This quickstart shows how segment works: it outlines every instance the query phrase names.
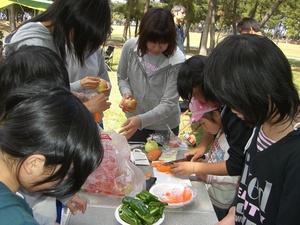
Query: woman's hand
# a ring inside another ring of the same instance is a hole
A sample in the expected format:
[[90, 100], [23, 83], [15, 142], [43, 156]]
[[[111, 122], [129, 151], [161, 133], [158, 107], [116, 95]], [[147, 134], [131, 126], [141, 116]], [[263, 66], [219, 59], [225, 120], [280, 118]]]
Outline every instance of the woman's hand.
[[95, 77], [87, 76], [86, 77], [80, 80], [80, 83], [82, 87], [84, 90], [88, 89], [92, 89], [91, 90], [96, 88], [99, 85], [100, 81], [99, 77]]
[[87, 202], [86, 200], [82, 198], [77, 195], [74, 196], [68, 201], [66, 205], [69, 209], [73, 215], [77, 215], [76, 214], [78, 210], [82, 212], [83, 213], [85, 213], [87, 206]]
[[135, 110], [125, 110], [123, 104], [124, 100], [127, 99], [131, 98], [132, 97], [131, 93], [128, 93], [124, 94], [124, 95], [120, 103], [119, 104], [120, 109], [121, 108], [124, 113], [131, 113]]
[[110, 108], [111, 102], [108, 102], [109, 98], [102, 93], [98, 94], [93, 94], [94, 96], [93, 98], [83, 104], [88, 108], [88, 110], [92, 113], [101, 113], [106, 110]]
[[138, 116], [135, 116], [128, 118], [122, 125], [123, 128], [119, 131], [119, 133], [123, 133], [124, 136], [128, 139], [135, 133], [140, 126], [141, 124], [140, 118]]
[[194, 173], [194, 167], [196, 162], [177, 162], [179, 163], [174, 163], [169, 167], [171, 168], [171, 172], [176, 175], [189, 175]]

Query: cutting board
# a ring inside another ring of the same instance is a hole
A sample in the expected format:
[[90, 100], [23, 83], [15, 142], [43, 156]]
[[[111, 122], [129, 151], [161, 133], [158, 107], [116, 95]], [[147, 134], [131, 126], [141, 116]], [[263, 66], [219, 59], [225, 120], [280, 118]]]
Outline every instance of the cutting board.
[[191, 186], [191, 182], [188, 177], [189, 176], [176, 176], [173, 174], [169, 174], [162, 172], [158, 171], [154, 166], [153, 171], [153, 176], [157, 178], [156, 183], [156, 184], [163, 183], [168, 183], [181, 184], [185, 184]]

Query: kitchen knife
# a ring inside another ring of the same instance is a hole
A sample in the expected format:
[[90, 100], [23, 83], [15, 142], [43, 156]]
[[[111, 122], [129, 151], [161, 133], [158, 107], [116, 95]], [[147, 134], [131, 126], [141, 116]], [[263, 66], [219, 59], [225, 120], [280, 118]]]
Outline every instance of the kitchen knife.
[[160, 165], [165, 166], [170, 166], [175, 163], [180, 162], [182, 162], [191, 161], [191, 160], [193, 157], [193, 155], [188, 155], [186, 158], [178, 159], [163, 163], [163, 164]]
[[[175, 163], [180, 162], [186, 162], [191, 161], [191, 159], [195, 156], [193, 155], [188, 155], [186, 158], [178, 159], [163, 163], [163, 164], [160, 165], [165, 166], [170, 166]], [[198, 159], [205, 159], [205, 155], [203, 155]]]

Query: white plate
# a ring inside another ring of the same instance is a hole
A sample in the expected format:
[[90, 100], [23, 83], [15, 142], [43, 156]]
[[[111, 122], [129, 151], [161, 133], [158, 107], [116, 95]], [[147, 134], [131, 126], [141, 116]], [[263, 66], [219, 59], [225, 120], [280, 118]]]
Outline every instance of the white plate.
[[187, 205], [192, 202], [195, 197], [195, 192], [188, 186], [184, 184], [165, 183], [160, 183], [160, 184], [153, 185], [149, 191], [152, 194], [156, 196], [161, 200], [159, 201], [163, 201], [163, 198], [166, 197], [166, 193], [173, 193], [175, 196], [178, 192], [178, 195], [182, 194], [184, 188], [188, 188], [191, 190], [192, 194], [191, 198], [188, 201], [179, 203], [172, 203], [174, 204], [168, 203], [168, 207], [167, 205], [166, 208], [179, 208]]
[[[127, 223], [120, 218], [119, 213], [119, 208], [122, 206], [120, 205], [115, 211], [115, 217], [118, 222], [123, 225], [131, 225]], [[160, 225], [164, 220], [165, 216], [163, 213], [162, 217], [163, 218], [161, 218], [155, 223], [152, 225]]]

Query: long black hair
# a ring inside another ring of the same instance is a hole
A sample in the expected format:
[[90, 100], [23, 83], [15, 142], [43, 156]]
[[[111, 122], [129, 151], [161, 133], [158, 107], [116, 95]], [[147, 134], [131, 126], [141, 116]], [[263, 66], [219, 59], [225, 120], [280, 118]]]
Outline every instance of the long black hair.
[[22, 164], [29, 156], [37, 154], [45, 156], [45, 169], [50, 168], [58, 170], [45, 179], [32, 185], [32, 187], [54, 181], [59, 183], [53, 187], [48, 188], [39, 192], [52, 196], [59, 197], [75, 194], [81, 187], [90, 173], [94, 171], [100, 163], [103, 157], [103, 149], [101, 145], [98, 128], [92, 116], [83, 104], [68, 90], [53, 83], [41, 81], [37, 81], [15, 89], [15, 91], [10, 93], [5, 104], [6, 111], [0, 116], [0, 146], [1, 152], [7, 154], [17, 167], [17, 173], [20, 169]]
[[[44, 12], [25, 22], [25, 23], [32, 22], [41, 22], [52, 21], [49, 26], [53, 26], [53, 37], [55, 45], [64, 62], [67, 54], [66, 49], [66, 45], [69, 52], [70, 52], [74, 49], [74, 54], [79, 61], [83, 66], [84, 59], [96, 51], [106, 40], [111, 29], [111, 14], [109, 0], [55, 0], [49, 8]], [[70, 35], [74, 38], [70, 39]]]

